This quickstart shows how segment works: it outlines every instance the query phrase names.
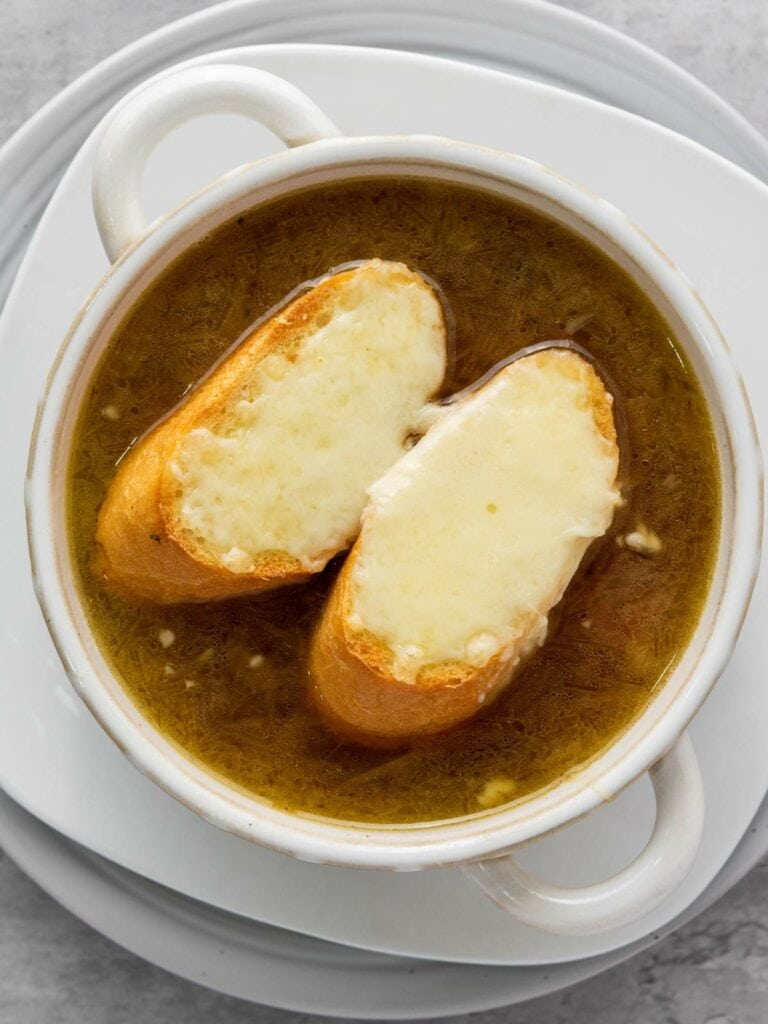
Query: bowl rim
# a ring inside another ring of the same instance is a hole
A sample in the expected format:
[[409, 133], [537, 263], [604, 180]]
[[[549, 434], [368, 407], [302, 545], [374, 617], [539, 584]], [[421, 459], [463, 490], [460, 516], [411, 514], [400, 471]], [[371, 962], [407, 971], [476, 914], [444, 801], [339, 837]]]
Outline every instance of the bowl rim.
[[[761, 453], [746, 391], [725, 340], [691, 284], [658, 247], [616, 207], [549, 168], [520, 156], [439, 137], [410, 135], [326, 139], [284, 151], [229, 172], [150, 225], [145, 234], [120, 257], [91, 294], [70, 327], [48, 375], [33, 428], [25, 492], [28, 538], [35, 591], [49, 630], [72, 685], [111, 738], [135, 766], [182, 803], [218, 827], [310, 862], [407, 870], [472, 861], [500, 853], [579, 818], [625, 787], [665, 754], [693, 717], [726, 665], [744, 619], [759, 568], [763, 497]], [[730, 468], [733, 495], [731, 515], [723, 518], [719, 557], [727, 556], [718, 599], [713, 580], [701, 622], [708, 608], [712, 624], [683, 680], [675, 689], [668, 684], [682, 669], [686, 655], [635, 722], [585, 766], [551, 786], [510, 805], [447, 822], [386, 826], [332, 821], [305, 814], [284, 811], [217, 778], [192, 760], [144, 719], [106, 663], [90, 633], [72, 581], [67, 579], [69, 544], [57, 545], [55, 496], [60, 483], [65, 422], [74, 418], [72, 392], [86, 378], [87, 360], [135, 296], [180, 253], [209, 230], [243, 211], [316, 182], [384, 173], [485, 182], [492, 191], [522, 191], [532, 205], [558, 208], [565, 222], [575, 219], [625, 256], [640, 276], [654, 282], [678, 317], [709, 372], [721, 416], [721, 467]]]

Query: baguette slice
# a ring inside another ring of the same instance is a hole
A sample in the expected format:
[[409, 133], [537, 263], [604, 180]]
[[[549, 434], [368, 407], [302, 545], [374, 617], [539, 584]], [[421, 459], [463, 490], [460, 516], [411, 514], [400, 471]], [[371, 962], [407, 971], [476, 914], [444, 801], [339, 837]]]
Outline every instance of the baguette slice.
[[420, 413], [443, 379], [446, 357], [446, 330], [441, 305], [427, 282], [402, 264], [373, 260], [323, 280], [255, 329], [172, 414], [145, 436], [121, 463], [98, 516], [95, 567], [114, 590], [130, 598], [160, 603], [205, 601], [243, 595], [302, 580], [319, 571], [356, 537], [369, 485], [401, 456]]
[[545, 641], [549, 612], [562, 597], [589, 544], [608, 529], [620, 497], [617, 485], [619, 454], [610, 395], [589, 362], [574, 352], [550, 347], [507, 364], [478, 389], [459, 398], [408, 453], [372, 486], [360, 534], [333, 588], [314, 637], [309, 661], [313, 702], [330, 725], [345, 736], [370, 745], [395, 746], [413, 738], [442, 731], [471, 717], [507, 684], [522, 661]]

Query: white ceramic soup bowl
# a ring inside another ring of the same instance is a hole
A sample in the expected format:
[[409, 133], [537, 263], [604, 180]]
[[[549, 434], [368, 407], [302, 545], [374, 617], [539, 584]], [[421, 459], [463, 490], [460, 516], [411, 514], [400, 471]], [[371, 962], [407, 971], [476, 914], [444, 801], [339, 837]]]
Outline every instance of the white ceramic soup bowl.
[[[684, 730], [724, 668], [745, 615], [759, 561], [762, 508], [761, 461], [746, 394], [723, 339], [689, 283], [656, 246], [616, 208], [542, 166], [524, 158], [442, 138], [419, 136], [345, 138], [303, 93], [274, 76], [245, 67], [222, 65], [171, 70], [132, 93], [115, 109], [102, 130], [94, 171], [94, 210], [104, 244], [113, 265], [76, 318], [51, 370], [33, 434], [27, 489], [28, 526], [35, 586], [48, 625], [72, 684], [106, 731], [139, 769], [187, 806], [224, 830], [307, 861], [403, 871], [458, 864], [503, 907], [528, 924], [572, 933], [610, 929], [650, 910], [684, 878], [697, 852], [704, 814], [703, 792], [696, 759]], [[113, 674], [92, 635], [70, 560], [65, 517], [66, 470], [79, 409], [104, 349], [129, 308], [177, 256], [217, 226], [251, 208], [306, 187], [375, 175], [404, 175], [463, 183], [504, 196], [551, 216], [593, 243], [627, 271], [663, 313], [687, 354], [705, 391], [715, 428], [723, 494], [722, 526], [715, 570], [706, 604], [691, 642], [655, 698], [631, 727], [590, 763], [546, 789], [514, 804], [459, 819], [404, 826], [353, 824], [283, 811], [233, 786], [189, 758], [145, 721]], [[649, 770], [657, 802], [656, 824], [647, 845], [630, 866], [602, 884], [568, 890], [542, 881], [519, 867], [510, 850], [586, 814]], [[140, 194], [143, 166], [153, 146], [171, 129], [195, 115], [217, 111], [244, 114], [268, 126], [289, 148], [269, 158], [233, 170], [151, 225], [144, 223]]]

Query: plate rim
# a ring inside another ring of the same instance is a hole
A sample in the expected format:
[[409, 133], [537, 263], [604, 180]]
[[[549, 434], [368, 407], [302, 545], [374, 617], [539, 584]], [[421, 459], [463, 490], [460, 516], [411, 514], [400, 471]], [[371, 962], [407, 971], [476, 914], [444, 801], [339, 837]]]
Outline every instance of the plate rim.
[[[765, 186], [741, 169], [736, 169], [740, 175], [745, 175], [753, 185], [763, 191], [765, 190]], [[283, 46], [283, 48], [297, 49], [302, 49], [301, 44], [288, 44], [287, 46]], [[685, 145], [692, 147], [697, 147], [700, 145], [690, 140], [685, 140]], [[250, 46], [244, 49], [259, 51], [258, 50], [263, 48], [256, 46]], [[389, 52], [398, 57], [403, 58], [404, 55], [396, 51], [391, 51]], [[429, 61], [431, 58], [417, 57], [413, 59], [418, 61], [421, 60]], [[722, 161], [724, 158], [716, 156], [712, 158], [718, 161]], [[562, 960], [551, 960], [547, 963], [552, 963], [563, 962]], [[623, 113], [624, 118], [634, 116]], [[438, 59], [437, 63], [444, 63], [444, 60]], [[667, 131], [669, 130], [662, 128], [654, 130]], [[273, 45], [272, 47], [267, 47], [267, 49], [276, 49]], [[278, 49], [284, 44], [277, 44]], [[236, 48], [236, 50], [242, 50], [242, 47]], [[324, 47], [321, 46], [318, 48], [322, 49]], [[200, 60], [205, 58], [196, 58]], [[448, 63], [453, 63], [449, 61]]]
[[[252, 1003], [323, 1016], [372, 1020], [398, 1020], [444, 1018], [520, 1004], [593, 978], [657, 943], [698, 914], [690, 907], [658, 932], [646, 936], [634, 943], [595, 957], [556, 965], [508, 966], [469, 964], [404, 957], [361, 950], [268, 925], [215, 908], [123, 869], [50, 828], [0, 791], [0, 845], [20, 870], [75, 918], [141, 959], [197, 985]], [[273, 982], [281, 963], [288, 961], [293, 969], [312, 970], [328, 977], [333, 1000], [319, 1006], [316, 984], [310, 998], [301, 999], [293, 979], [283, 984], [281, 993], [263, 1000], [263, 988], [256, 994], [251, 986], [263, 984], [264, 977]], [[249, 932], [260, 937], [267, 950], [248, 948], [248, 970], [232, 978], [226, 954], [248, 944]], [[371, 1003], [370, 993], [350, 993], [351, 975], [356, 986], [364, 977], [371, 986], [381, 982], [385, 998], [393, 991], [393, 981], [400, 984], [392, 1004]], [[201, 950], [203, 959], [190, 964], [189, 945], [180, 960], [173, 957], [184, 936]], [[455, 985], [448, 1003], [434, 1004], [451, 978]], [[407, 994], [422, 975], [427, 982], [417, 996]], [[158, 936], [157, 921], [163, 922], [173, 935]], [[334, 985], [335, 970], [344, 977], [344, 985]], [[100, 900], [82, 888], [100, 890]], [[109, 896], [123, 908], [115, 914]], [[143, 933], [135, 935], [137, 918]], [[150, 935], [150, 947], [141, 944]], [[339, 956], [341, 964], [328, 963]]]
[[[146, 77], [177, 61], [201, 54], [203, 47], [218, 46], [222, 33], [210, 40], [209, 28], [230, 18], [242, 28], [255, 29], [258, 14], [274, 33], [277, 16], [290, 8], [286, 0], [226, 0], [165, 24], [120, 48], [82, 74], [42, 105], [0, 146], [0, 179], [6, 196], [22, 191], [34, 168], [35, 189], [50, 182], [51, 172], [42, 173], [40, 156], [62, 147], [64, 138], [85, 119], [92, 128], [116, 91], [137, 81], [136, 64], [141, 64], [140, 76]], [[710, 111], [712, 123], [727, 123], [741, 136], [741, 143], [768, 180], [768, 141], [739, 111], [698, 78], [652, 48], [595, 19], [546, 0], [473, 0], [470, 17], [463, 18], [466, 24], [477, 24], [480, 5], [504, 19], [522, 15], [544, 25], [553, 24], [552, 38], [564, 31], [570, 42], [572, 31], [589, 40], [591, 49], [603, 57], [608, 50], [624, 51], [627, 61], [638, 60], [653, 68]], [[369, 9], [381, 15], [391, 12], [403, 24], [414, 10], [408, 0], [323, 0], [324, 18], [352, 9], [357, 19]], [[468, 9], [460, 0], [423, 0], [419, 6], [420, 17], [428, 6], [433, 18], [446, 17], [452, 4], [454, 15]], [[286, 25], [300, 17], [317, 9], [309, 0], [294, 0]], [[163, 46], [179, 36], [171, 57], [163, 53]], [[68, 147], [62, 161], [67, 163], [80, 144]], [[17, 228], [17, 237], [30, 225], [28, 214]], [[87, 94], [101, 89], [99, 100], [94, 102]], [[61, 116], [75, 105], [74, 116]], [[412, 52], [411, 46], [389, 47]], [[655, 77], [650, 71], [637, 79]], [[418, 48], [414, 52], [436, 55]], [[497, 57], [503, 70], [504, 56]], [[471, 63], [480, 55], [473, 52]], [[614, 64], [625, 64], [616, 57]]]

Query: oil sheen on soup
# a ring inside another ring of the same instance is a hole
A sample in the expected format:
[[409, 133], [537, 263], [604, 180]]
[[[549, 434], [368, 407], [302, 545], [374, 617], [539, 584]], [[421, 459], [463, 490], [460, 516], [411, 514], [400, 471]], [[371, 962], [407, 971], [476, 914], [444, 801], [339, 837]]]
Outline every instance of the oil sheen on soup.
[[[665, 321], [625, 273], [584, 240], [538, 213], [488, 193], [416, 179], [379, 178], [309, 190], [258, 209], [222, 226], [178, 259], [138, 302], [116, 333], [95, 375], [81, 414], [68, 482], [70, 537], [88, 615], [101, 646], [128, 693], [154, 725], [191, 756], [231, 782], [280, 806], [341, 819], [388, 823], [436, 820], [469, 814], [526, 796], [587, 763], [636, 718], [662, 684], [692, 634], [708, 588], [719, 531], [719, 475], [712, 427], [700, 387]], [[315, 718], [305, 698], [308, 640], [341, 560], [310, 582], [250, 599], [201, 605], [135, 606], [111, 594], [90, 569], [97, 512], [121, 454], [185, 394], [247, 327], [298, 285], [344, 263], [373, 257], [401, 261], [435, 281], [449, 311], [455, 349], [443, 393], [466, 387], [501, 359], [534, 342], [570, 338], [589, 351], [613, 379], [626, 423], [622, 480], [625, 503], [607, 536], [598, 542], [551, 618], [550, 637], [497, 702], [464, 726], [396, 753], [363, 749], [343, 743]]]

